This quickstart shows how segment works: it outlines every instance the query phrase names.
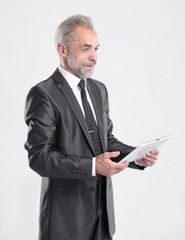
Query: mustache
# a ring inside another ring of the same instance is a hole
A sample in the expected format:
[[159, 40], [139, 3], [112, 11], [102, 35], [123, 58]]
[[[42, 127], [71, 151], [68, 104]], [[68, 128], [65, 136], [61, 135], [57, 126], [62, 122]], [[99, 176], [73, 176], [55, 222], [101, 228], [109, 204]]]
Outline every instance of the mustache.
[[84, 66], [88, 66], [92, 67], [96, 65], [96, 61], [94, 61], [92, 62], [83, 64]]

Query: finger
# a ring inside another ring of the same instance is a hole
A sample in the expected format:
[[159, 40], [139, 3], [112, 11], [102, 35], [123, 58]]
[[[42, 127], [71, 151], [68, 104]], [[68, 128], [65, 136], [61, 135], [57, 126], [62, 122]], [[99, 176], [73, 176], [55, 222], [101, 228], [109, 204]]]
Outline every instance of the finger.
[[120, 171], [121, 171], [128, 167], [129, 164], [128, 161], [126, 161], [122, 163], [112, 162], [111, 161], [111, 165], [112, 169], [114, 169]]
[[147, 163], [146, 163], [148, 167], [152, 166], [157, 162], [154, 160], [152, 161], [147, 161]]
[[152, 158], [147, 156], [146, 154], [144, 157], [145, 163], [148, 165], [146, 166], [151, 166], [155, 164], [157, 160], [157, 159]]
[[149, 158], [156, 160], [158, 159], [156, 154], [155, 154], [151, 152], [150, 152], [146, 154], [146, 157]]
[[120, 155], [120, 152], [119, 151], [116, 151], [112, 152], [106, 152], [102, 154], [101, 155], [103, 159], [105, 159], [114, 158]]
[[159, 150], [157, 149], [155, 149], [150, 152], [156, 155], [160, 154], [159, 153]]
[[123, 163], [125, 164], [114, 163], [116, 162], [112, 162], [109, 164], [108, 171], [108, 176], [111, 176], [122, 171], [127, 167], [128, 167], [128, 162]]
[[123, 170], [129, 166], [129, 162], [127, 161], [124, 162], [120, 164], [123, 166]]

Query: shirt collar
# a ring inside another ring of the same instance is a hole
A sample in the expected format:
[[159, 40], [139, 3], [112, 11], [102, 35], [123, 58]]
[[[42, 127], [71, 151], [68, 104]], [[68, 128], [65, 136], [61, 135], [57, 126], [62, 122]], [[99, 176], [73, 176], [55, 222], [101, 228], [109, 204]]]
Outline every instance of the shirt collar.
[[[62, 67], [59, 65], [58, 68], [60, 72], [64, 77], [68, 83], [69, 85], [72, 89], [73, 90], [77, 88], [80, 81], [80, 79], [74, 75], [67, 71]], [[84, 79], [85, 81], [85, 85], [86, 83], [86, 79]]]

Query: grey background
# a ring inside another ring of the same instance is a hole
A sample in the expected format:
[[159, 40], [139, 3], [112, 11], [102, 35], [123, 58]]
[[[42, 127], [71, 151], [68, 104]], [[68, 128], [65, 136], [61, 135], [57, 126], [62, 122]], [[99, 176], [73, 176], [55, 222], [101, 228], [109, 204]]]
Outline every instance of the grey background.
[[40, 184], [40, 177], [28, 168], [27, 155], [23, 147], [26, 138], [27, 128], [23, 121], [25, 99], [30, 87], [51, 75], [59, 63], [59, 60], [54, 47], [54, 36], [56, 28], [65, 18], [73, 14], [79, 13], [88, 15], [92, 17], [100, 41], [99, 58], [94, 77], [105, 83], [108, 88], [111, 112], [111, 117], [114, 123], [114, 133], [121, 141], [134, 146], [146, 141], [168, 134], [173, 134], [173, 139], [161, 147], [161, 151], [158, 164], [142, 172], [129, 169], [120, 174], [113, 176], [117, 230], [114, 240], [185, 240], [185, 223], [184, 219], [185, 211], [185, 176], [184, 172], [185, 162], [184, 146], [185, 142], [185, 113], [184, 108], [185, 98], [184, 94], [185, 66], [185, 2], [178, 0], [160, 0], [150, 1], [144, 0], [118, 1], [96, 0], [92, 1], [84, 0], [78, 0], [28, 1], [19, 0], [15, 1], [0, 1], [0, 16], [1, 42], [0, 46], [1, 70], [1, 92], [0, 96], [1, 114], [1, 142], [0, 207], [0, 240], [30, 240], [37, 239]]

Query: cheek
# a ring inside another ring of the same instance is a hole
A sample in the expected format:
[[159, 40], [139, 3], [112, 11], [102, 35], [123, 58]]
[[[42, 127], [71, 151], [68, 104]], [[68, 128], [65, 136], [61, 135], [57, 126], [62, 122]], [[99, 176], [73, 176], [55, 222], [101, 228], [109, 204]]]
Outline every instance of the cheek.
[[89, 56], [89, 54], [87, 53], [85, 53], [81, 51], [74, 51], [76, 52], [71, 52], [71, 55], [73, 60], [75, 64], [79, 65], [83, 65], [83, 64], [88, 62]]
[[82, 56], [78, 56], [77, 60], [76, 58], [78, 64], [81, 65], [82, 65], [88, 62], [88, 57], [83, 55], [84, 56], [80, 55]]

